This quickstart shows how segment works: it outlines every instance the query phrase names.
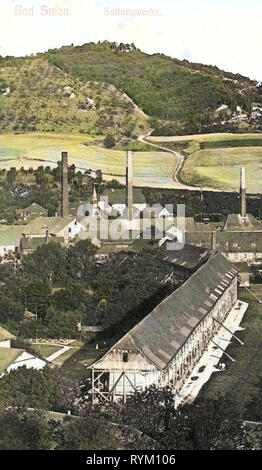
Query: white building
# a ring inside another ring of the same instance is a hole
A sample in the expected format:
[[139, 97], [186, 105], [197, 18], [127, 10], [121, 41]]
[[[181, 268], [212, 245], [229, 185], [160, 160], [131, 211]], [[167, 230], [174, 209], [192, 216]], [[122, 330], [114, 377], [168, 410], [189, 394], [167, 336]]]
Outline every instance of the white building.
[[63, 238], [65, 243], [74, 238], [78, 235], [78, 233], [84, 229], [83, 227], [76, 217], [69, 217], [39, 217], [35, 219], [28, 225], [24, 226], [23, 233], [24, 236], [33, 238], [46, 236], [51, 237]]
[[24, 227], [20, 225], [14, 225], [8, 226], [8, 225], [4, 227], [6, 228], [0, 230], [0, 257], [3, 257], [9, 253], [18, 250], [20, 244], [20, 240], [22, 236], [23, 229]]

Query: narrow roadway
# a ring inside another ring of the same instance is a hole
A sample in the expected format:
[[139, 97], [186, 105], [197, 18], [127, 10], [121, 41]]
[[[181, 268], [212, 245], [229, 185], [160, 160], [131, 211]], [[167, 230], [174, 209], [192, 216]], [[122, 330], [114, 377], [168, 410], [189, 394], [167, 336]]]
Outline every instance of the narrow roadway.
[[149, 138], [153, 130], [153, 129], [146, 134], [147, 135], [142, 135], [138, 137], [138, 141], [143, 142], [141, 143], [149, 144], [162, 150], [166, 152], [171, 153], [176, 156], [175, 162], [175, 166], [173, 172], [174, 189], [182, 189], [194, 191], [202, 191], [221, 192], [221, 190], [215, 188], [207, 187], [191, 186], [184, 184], [179, 181], [179, 174], [183, 167], [185, 160], [184, 156], [180, 152], [172, 150], [161, 145], [153, 143]]

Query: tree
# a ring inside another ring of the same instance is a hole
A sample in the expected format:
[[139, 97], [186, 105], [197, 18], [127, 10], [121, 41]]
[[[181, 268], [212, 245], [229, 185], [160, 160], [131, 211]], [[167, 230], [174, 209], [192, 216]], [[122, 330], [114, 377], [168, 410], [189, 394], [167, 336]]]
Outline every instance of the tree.
[[0, 408], [4, 409], [9, 406], [16, 407], [24, 409], [29, 407], [33, 408], [63, 412], [74, 409], [74, 398], [79, 395], [79, 387], [77, 382], [73, 382], [67, 375], [63, 375], [59, 370], [53, 369], [46, 367], [42, 370], [28, 369], [24, 366], [12, 371], [8, 374], [2, 377], [0, 383]]
[[116, 142], [115, 143], [115, 139], [113, 135], [109, 134], [107, 134], [104, 140], [104, 145], [106, 148], [110, 148], [114, 147]]
[[90, 410], [86, 410], [85, 415], [76, 420], [67, 420], [60, 428], [58, 434], [58, 441], [57, 450], [97, 450], [110, 449], [114, 448], [112, 444], [112, 430], [106, 420], [102, 416], [98, 410], [88, 409]]
[[163, 449], [184, 449], [199, 450], [228, 449], [240, 449], [244, 442], [244, 437], [241, 417], [237, 406], [232, 398], [219, 396], [213, 399], [208, 399], [198, 398], [193, 405], [185, 405], [176, 409], [174, 401], [174, 396], [172, 392], [168, 387], [164, 389], [157, 389], [154, 385], [141, 393], [130, 398], [120, 410], [118, 417], [119, 421], [130, 425], [157, 441]]
[[246, 410], [246, 419], [257, 421], [262, 421], [262, 378], [261, 376], [258, 380], [257, 385], [257, 390], [247, 405]]
[[15, 302], [15, 301], [7, 297], [4, 297], [0, 299], [0, 322], [5, 323], [10, 320], [16, 321], [17, 322], [21, 321], [24, 317], [24, 311], [23, 307], [19, 302]]
[[54, 423], [48, 423], [46, 418], [41, 414], [37, 412], [23, 412], [23, 413], [12, 410], [13, 411], [4, 411], [0, 412], [0, 428], [5, 430], [0, 436], [0, 450], [49, 450], [53, 447], [54, 437], [53, 435]]
[[38, 317], [44, 317], [50, 304], [51, 299], [50, 298], [52, 291], [50, 285], [48, 281], [44, 280], [45, 281], [33, 281], [26, 285], [25, 290], [25, 297], [26, 307], [34, 313], [37, 313]]

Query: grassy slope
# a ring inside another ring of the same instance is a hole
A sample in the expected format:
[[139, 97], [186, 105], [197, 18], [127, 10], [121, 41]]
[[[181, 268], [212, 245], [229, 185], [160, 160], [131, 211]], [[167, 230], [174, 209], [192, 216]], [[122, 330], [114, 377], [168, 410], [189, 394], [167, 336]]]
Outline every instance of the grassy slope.
[[46, 358], [50, 356], [54, 353], [61, 349], [61, 346], [57, 346], [48, 344], [32, 344], [31, 347], [35, 352], [37, 354], [42, 357]]
[[53, 363], [59, 367], [61, 367], [65, 362], [79, 351], [79, 348], [70, 348], [70, 349], [66, 351], [66, 352], [55, 359], [54, 359]]
[[[262, 326], [261, 305], [244, 289], [240, 289], [239, 298], [250, 304], [241, 324], [246, 329], [235, 334], [244, 341], [245, 345], [241, 346], [234, 338], [226, 351], [237, 361], [233, 363], [224, 355], [223, 360], [226, 364], [226, 371], [214, 374], [210, 381], [204, 387], [202, 392], [203, 396], [207, 396], [211, 397], [219, 393], [224, 394], [228, 392], [233, 394], [235, 399], [241, 406], [249, 401], [252, 395], [256, 393], [257, 389], [256, 385], [260, 371], [262, 370], [262, 357], [261, 353], [262, 343]], [[262, 285], [253, 285], [252, 290], [258, 297], [262, 299]]]
[[167, 147], [182, 152], [187, 159], [180, 174], [181, 181], [188, 184], [200, 185], [214, 187], [227, 190], [238, 191], [239, 187], [239, 181], [240, 167], [245, 164], [247, 177], [248, 193], [254, 193], [261, 192], [262, 162], [262, 141], [261, 134], [208, 134], [178, 137], [150, 137], [151, 142], [158, 142]]
[[[88, 81], [82, 82], [64, 72], [48, 62], [43, 56], [34, 58], [4, 60], [0, 65], [0, 110], [1, 132], [26, 132], [31, 131], [68, 133], [69, 132], [80, 132], [93, 135], [100, 135], [112, 132], [119, 136], [123, 134], [123, 129], [131, 126], [134, 133], [138, 134], [141, 129], [147, 129], [146, 119], [135, 108], [133, 104], [128, 101], [124, 95], [113, 86]], [[90, 111], [87, 98], [94, 99], [96, 109]], [[75, 96], [71, 99], [67, 86], [70, 86]], [[9, 87], [11, 92], [5, 96], [4, 91]]]
[[[116, 150], [106, 149], [101, 146], [96, 145], [99, 140], [82, 135], [68, 135], [41, 133], [32, 133], [17, 135], [12, 134], [6, 135], [0, 135], [0, 166], [7, 169], [11, 167], [22, 168], [37, 167], [44, 164], [52, 166], [60, 159], [62, 149], [69, 151], [69, 163], [75, 163], [76, 168], [97, 170], [101, 169], [106, 179], [110, 179], [115, 178], [124, 183], [125, 178], [126, 156], [124, 150]], [[175, 164], [175, 156], [168, 153], [153, 151], [147, 152], [134, 152], [134, 183], [139, 186], [168, 187], [172, 188], [173, 184], [172, 175]]]
[[240, 166], [245, 165], [248, 188], [248, 193], [254, 193], [261, 192], [262, 162], [262, 147], [240, 148], [229, 149], [203, 150], [197, 152], [187, 161], [181, 174], [183, 181], [187, 181], [195, 184], [215, 187], [222, 189], [237, 191], [239, 187]]

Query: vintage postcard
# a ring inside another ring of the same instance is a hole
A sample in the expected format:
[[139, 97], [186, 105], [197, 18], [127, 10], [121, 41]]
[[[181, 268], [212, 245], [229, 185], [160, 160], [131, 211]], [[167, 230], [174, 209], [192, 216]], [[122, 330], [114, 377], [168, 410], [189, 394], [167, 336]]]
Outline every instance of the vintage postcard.
[[[260, 55], [262, 44], [262, 2], [258, 0], [0, 0], [0, 424], [0, 450], [77, 451], [75, 464], [117, 466], [126, 465], [185, 465], [186, 451], [202, 451], [212, 461], [225, 451], [261, 450], [262, 446], [262, 120], [262, 73]], [[42, 454], [52, 461], [57, 452]], [[195, 463], [202, 464], [196, 452]]]

